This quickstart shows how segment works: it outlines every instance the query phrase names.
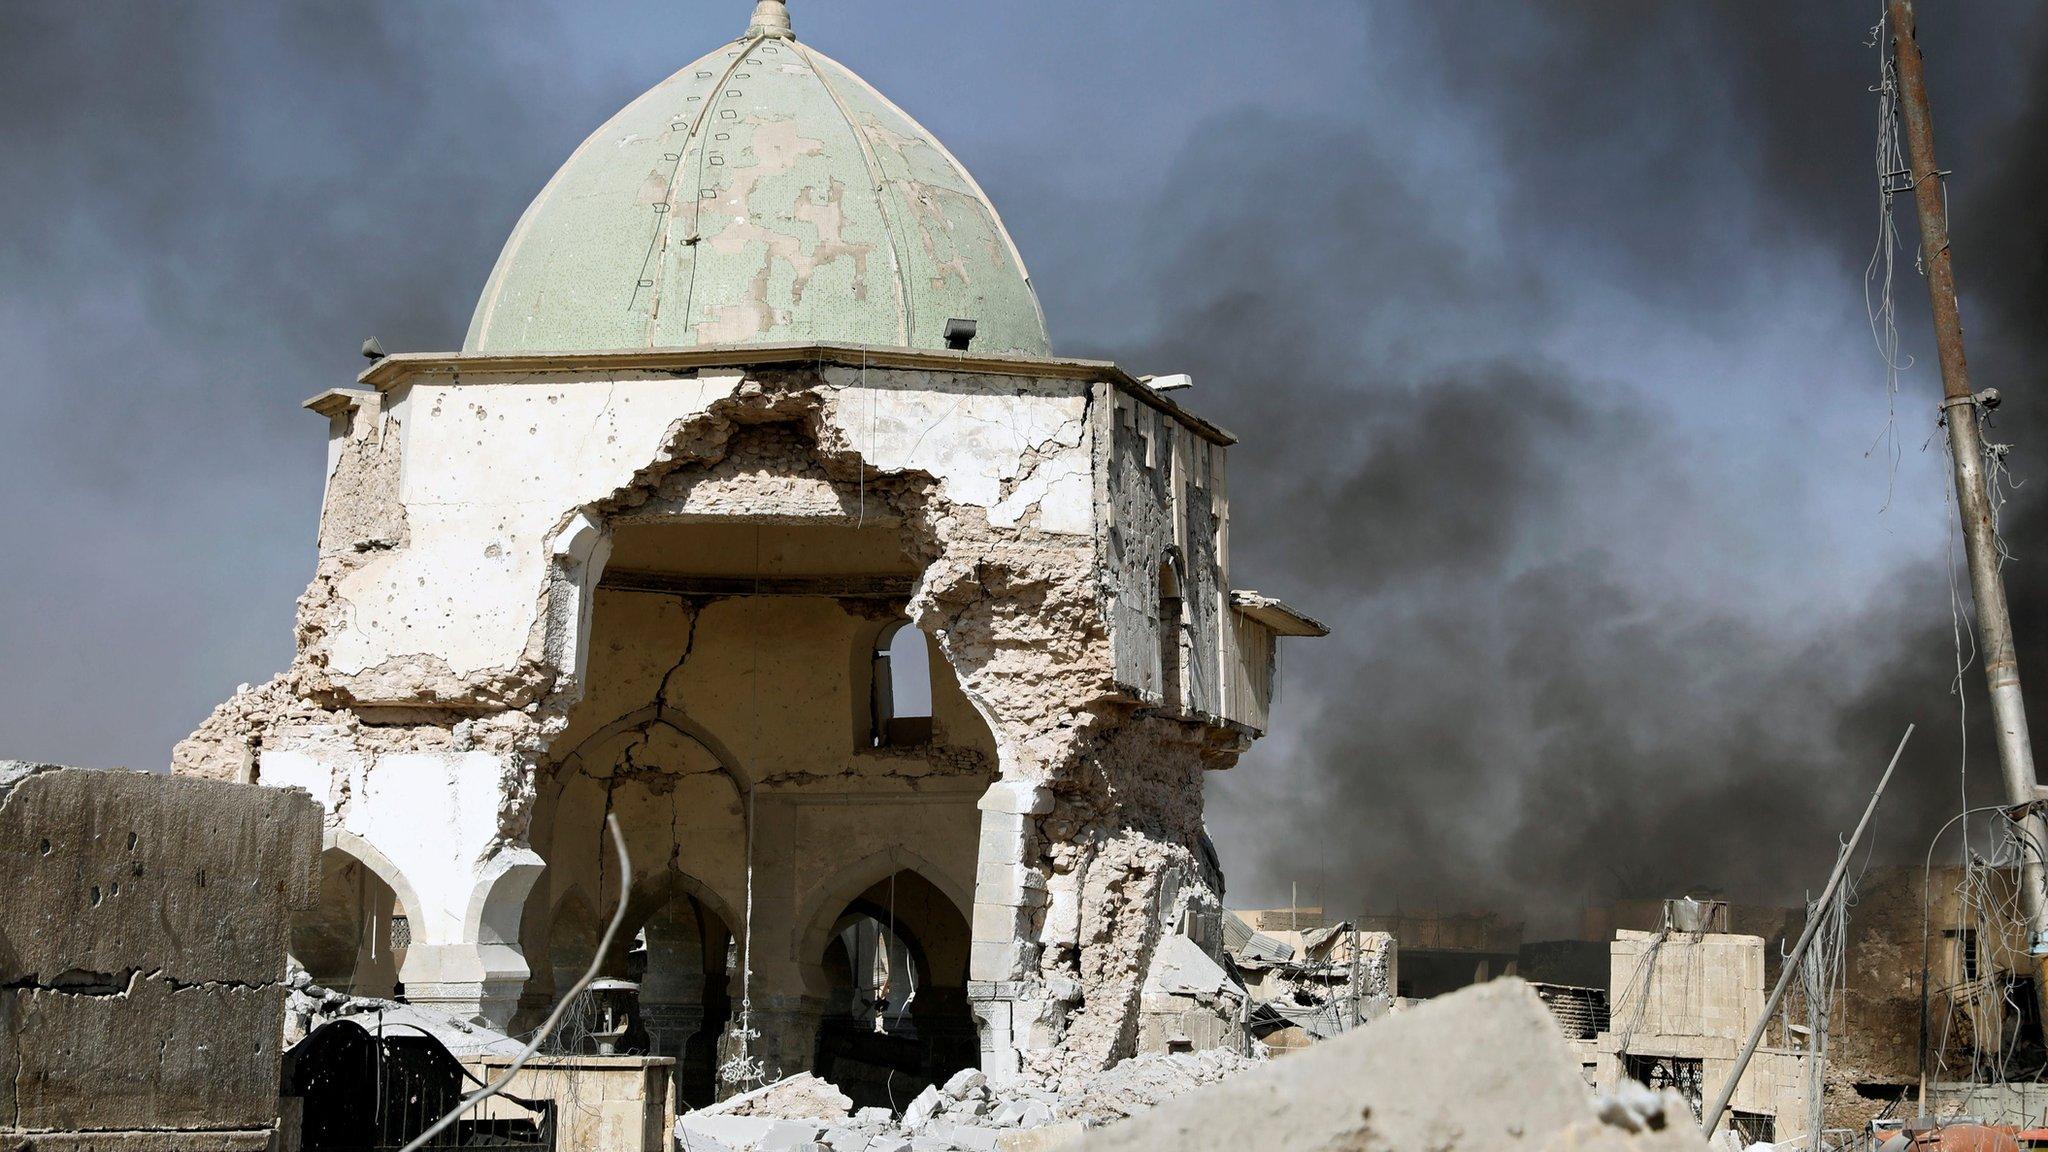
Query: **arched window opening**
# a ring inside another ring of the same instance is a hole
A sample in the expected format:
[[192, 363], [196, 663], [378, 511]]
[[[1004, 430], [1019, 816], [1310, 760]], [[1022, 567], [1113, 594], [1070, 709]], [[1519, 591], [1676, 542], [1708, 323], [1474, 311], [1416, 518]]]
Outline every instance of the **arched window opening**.
[[911, 747], [928, 743], [934, 738], [929, 641], [921, 631], [906, 621], [882, 631], [873, 654], [873, 723], [870, 739], [872, 747]]
[[1184, 699], [1184, 665], [1183, 652], [1185, 625], [1180, 584], [1170, 561], [1161, 565], [1159, 576], [1159, 633], [1162, 704], [1168, 711], [1177, 711], [1182, 708]]
[[828, 956], [828, 971], [837, 969], [839, 961], [844, 961], [847, 1002], [838, 1006], [864, 1030], [880, 1034], [916, 1036], [910, 1017], [911, 1004], [916, 998], [918, 980], [915, 963], [905, 942], [886, 924], [872, 915], [851, 916], [838, 936], [841, 954]]
[[411, 940], [407, 912], [391, 887], [362, 862], [342, 849], [329, 849], [322, 853], [319, 900], [315, 907], [294, 917], [291, 930], [291, 953], [319, 985], [357, 995], [383, 998], [403, 994], [397, 977]]

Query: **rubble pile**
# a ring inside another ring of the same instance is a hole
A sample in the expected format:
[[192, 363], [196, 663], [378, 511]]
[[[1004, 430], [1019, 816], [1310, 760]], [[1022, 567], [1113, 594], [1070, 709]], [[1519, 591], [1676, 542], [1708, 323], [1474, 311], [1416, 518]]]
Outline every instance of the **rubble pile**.
[[1360, 1023], [1386, 1014], [1394, 999], [1395, 940], [1386, 932], [1362, 932], [1348, 922], [1300, 931], [1258, 931], [1233, 914], [1224, 917], [1224, 944], [1253, 1001], [1246, 1025], [1253, 1037], [1273, 1051], [1290, 1050], [1338, 1035]]
[[283, 1045], [288, 1050], [322, 1025], [338, 1019], [352, 1018], [373, 1034], [389, 1028], [400, 1028], [430, 1035], [458, 1059], [517, 1056], [525, 1047], [520, 1041], [498, 1031], [440, 1011], [393, 1000], [352, 995], [318, 985], [304, 969], [291, 962], [286, 981]]
[[1211, 1050], [1198, 1053], [1151, 1054], [1126, 1060], [1101, 1075], [1080, 1080], [1064, 1093], [1020, 1081], [996, 1086], [980, 1070], [961, 1070], [942, 1087], [927, 1087], [898, 1114], [883, 1108], [851, 1109], [851, 1101], [830, 1084], [806, 1072], [680, 1118], [676, 1131], [684, 1152], [771, 1152], [814, 1145], [832, 1152], [1030, 1152], [1064, 1146], [1079, 1138], [1085, 1129], [1128, 1119], [1171, 1099], [1255, 1066], [1252, 1060], [1227, 1051]]
[[826, 1082], [802, 1075], [684, 1117], [677, 1123], [682, 1152], [1071, 1152], [1159, 1149], [1230, 1152], [1429, 1148], [1442, 1152], [1709, 1152], [1688, 1107], [1679, 1096], [1631, 1085], [1611, 1098], [1593, 1099], [1581, 1077], [1577, 1061], [1540, 998], [1520, 979], [1507, 978], [1441, 998], [1283, 1059], [1255, 1061], [1220, 1051], [1138, 1057], [1060, 1091], [1025, 1084], [996, 1085], [972, 1069], [920, 1094], [899, 1116], [879, 1107], [848, 1113], [850, 1103]]
[[1249, 1150], [1432, 1149], [1441, 1152], [1707, 1152], [1686, 1104], [1671, 1092], [1596, 1104], [1588, 1092], [1571, 1051], [1540, 999], [1519, 979], [1505, 978], [1439, 998], [1194, 1093], [1167, 1106], [1088, 1134], [1074, 1152], [1172, 1148], [1189, 1152], [1245, 1152]]

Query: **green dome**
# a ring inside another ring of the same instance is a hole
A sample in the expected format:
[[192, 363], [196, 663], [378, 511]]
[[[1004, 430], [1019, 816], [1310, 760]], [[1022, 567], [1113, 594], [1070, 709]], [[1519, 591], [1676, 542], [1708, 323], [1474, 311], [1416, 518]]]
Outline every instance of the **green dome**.
[[503, 249], [475, 311], [463, 350], [478, 353], [636, 350], [722, 344], [816, 342], [943, 349], [949, 319], [975, 321], [974, 353], [1050, 354], [1043, 318], [1021, 258], [991, 203], [965, 169], [926, 130], [848, 69], [789, 37], [782, 4], [762, 2], [746, 36], [684, 68], [627, 106], [581, 145], [529, 206]]

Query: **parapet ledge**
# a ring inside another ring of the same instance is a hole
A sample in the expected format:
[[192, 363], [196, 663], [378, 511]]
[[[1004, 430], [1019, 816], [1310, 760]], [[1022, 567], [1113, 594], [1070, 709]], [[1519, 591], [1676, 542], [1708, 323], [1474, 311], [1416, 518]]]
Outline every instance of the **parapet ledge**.
[[419, 375], [504, 374], [604, 371], [684, 371], [707, 368], [811, 365], [858, 366], [1025, 377], [1045, 377], [1106, 382], [1179, 420], [1203, 438], [1224, 446], [1237, 443], [1234, 434], [1197, 416], [1110, 361], [832, 343], [773, 343], [765, 344], [712, 345], [632, 351], [586, 351], [495, 353], [395, 353], [381, 358], [358, 375], [358, 382], [383, 391]]
[[1275, 598], [1250, 590], [1233, 590], [1230, 595], [1232, 606], [1238, 611], [1270, 629], [1276, 636], [1325, 637], [1331, 633], [1330, 627]]
[[322, 392], [303, 402], [302, 407], [332, 419], [352, 412], [366, 401], [376, 397], [377, 393], [371, 390], [359, 389], [333, 388]]

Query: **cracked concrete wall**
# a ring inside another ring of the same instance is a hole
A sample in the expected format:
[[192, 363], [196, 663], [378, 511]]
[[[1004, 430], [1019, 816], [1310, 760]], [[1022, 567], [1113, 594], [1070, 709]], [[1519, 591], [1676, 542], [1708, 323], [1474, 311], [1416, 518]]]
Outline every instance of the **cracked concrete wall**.
[[[972, 907], [972, 978], [992, 1068], [1055, 1077], [1101, 1067], [1132, 1050], [1138, 991], [1150, 952], [1179, 910], [1218, 903], [1222, 883], [1201, 844], [1201, 772], [1232, 763], [1250, 732], [1218, 721], [1225, 580], [1221, 450], [1167, 412], [1134, 404], [1159, 444], [1149, 472], [1125, 441], [1126, 477], [1112, 481], [1103, 431], [1128, 393], [1079, 380], [831, 365], [751, 371], [416, 374], [385, 392], [373, 446], [361, 418], [347, 421], [329, 502], [384, 504], [397, 442], [398, 513], [329, 508], [319, 571], [300, 608], [300, 656], [277, 682], [239, 692], [177, 751], [179, 771], [306, 786], [408, 904], [416, 939], [406, 963], [452, 969], [401, 973], [411, 993], [431, 987], [490, 1020], [510, 1016], [559, 891], [528, 901], [544, 856], [592, 861], [603, 799], [649, 814], [635, 858], [668, 862], [679, 844], [703, 844], [702, 891], [735, 908], [736, 800], [757, 783], [757, 892], [801, 893], [829, 858], [889, 859], [914, 838], [919, 856]], [[906, 613], [932, 637], [949, 673], [939, 719], [952, 759], [886, 765], [851, 749], [857, 660], [875, 613], [833, 595], [695, 600], [599, 586], [627, 572], [690, 580], [759, 576], [866, 577], [893, 550]], [[1191, 708], [1166, 716], [1118, 670], [1135, 646], [1157, 660], [1156, 569], [1176, 549], [1190, 606]], [[738, 738], [762, 704], [734, 690], [772, 678], [731, 660], [762, 635], [789, 649], [771, 671], [790, 692], [767, 743]], [[709, 668], [678, 721], [656, 703], [653, 674], [675, 670], [691, 628], [707, 628], [679, 678]], [[808, 959], [777, 941], [756, 968], [803, 999]], [[780, 545], [805, 532], [840, 533], [839, 545], [777, 570]], [[554, 765], [574, 753], [591, 784], [559, 780]], [[714, 735], [699, 710], [749, 719]], [[599, 664], [617, 658], [623, 685], [600, 688]], [[627, 747], [663, 762], [653, 775], [627, 764]], [[610, 649], [619, 627], [642, 629], [621, 651]], [[797, 847], [836, 844], [810, 864]], [[572, 825], [588, 843], [555, 843]]]
[[[779, 944], [756, 949], [756, 984], [794, 996], [813, 992], [805, 972], [820, 960], [799, 950], [804, 919], [822, 912], [811, 897], [877, 854], [913, 854], [956, 892], [972, 893], [977, 837], [974, 803], [994, 776], [994, 739], [939, 660], [932, 668], [935, 734], [930, 745], [866, 748], [869, 657], [886, 621], [827, 597], [787, 596], [711, 598], [601, 589], [595, 614], [590, 684], [555, 744], [560, 758], [546, 770], [531, 841], [551, 866], [535, 896], [549, 907], [577, 892], [592, 907], [610, 907], [618, 884], [600, 831], [605, 814], [619, 815], [635, 865], [634, 889], [664, 899], [682, 877], [735, 918], [745, 906], [746, 793], [754, 790], [758, 833], [754, 913], [757, 938]], [[547, 949], [544, 935], [528, 939], [529, 956]], [[683, 528], [678, 547], [698, 534]]]
[[[529, 382], [491, 378], [403, 386], [390, 397], [386, 413], [404, 441], [401, 494], [412, 542], [328, 575], [334, 620], [312, 622], [302, 658], [314, 689], [351, 704], [375, 706], [522, 707], [553, 686], [541, 635], [549, 546], [568, 512], [635, 487], [637, 474], [669, 454], [677, 426], [735, 394], [744, 379], [738, 374], [701, 373], [687, 378], [651, 373], [604, 380], [554, 377]], [[840, 449], [855, 451], [877, 472], [930, 474], [947, 502], [985, 510], [993, 527], [1031, 526], [1054, 534], [1085, 535], [1092, 526], [1084, 392], [1070, 381], [1006, 381], [898, 371], [869, 373], [827, 368], [820, 383], [821, 416]]]
[[[1244, 661], [1236, 629], [1229, 627], [1227, 547], [1228, 519], [1225, 450], [1174, 417], [1118, 391], [1102, 387], [1096, 415], [1099, 527], [1117, 682], [1140, 699], [1157, 706], [1174, 699], [1179, 714], [1262, 729], [1265, 717], [1258, 698], [1231, 691]], [[1163, 619], [1161, 570], [1170, 570], [1182, 604], [1179, 621]], [[1165, 641], [1176, 636], [1179, 672], [1176, 684], [1166, 684]], [[1271, 679], [1258, 686], [1269, 697]]]
[[64, 1141], [34, 1133], [152, 1132], [140, 1144], [151, 1147], [263, 1147], [275, 1121], [287, 937], [292, 912], [313, 904], [315, 859], [320, 843], [318, 808], [298, 792], [151, 775], [0, 763], [0, 933], [0, 1145], [62, 1146]]

